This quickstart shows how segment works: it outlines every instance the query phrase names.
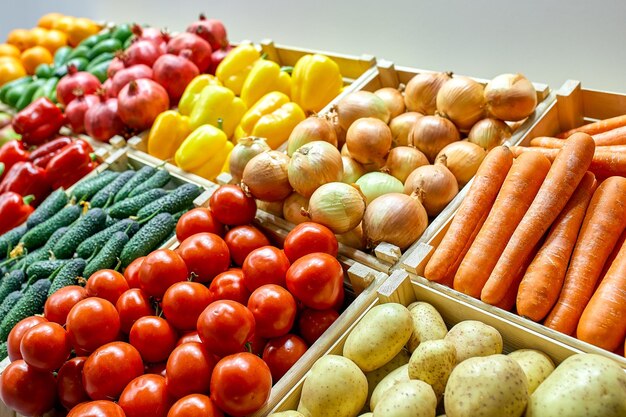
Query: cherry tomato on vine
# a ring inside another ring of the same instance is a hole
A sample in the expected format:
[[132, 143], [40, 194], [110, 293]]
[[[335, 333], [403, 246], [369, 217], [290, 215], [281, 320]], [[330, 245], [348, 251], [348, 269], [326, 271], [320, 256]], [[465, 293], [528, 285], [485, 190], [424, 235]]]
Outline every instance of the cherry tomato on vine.
[[72, 285], [60, 289], [53, 293], [46, 301], [44, 308], [44, 317], [48, 320], [64, 326], [66, 323], [67, 316], [72, 307], [80, 301], [88, 297], [87, 292], [83, 287], [76, 285]]
[[191, 210], [181, 216], [176, 226], [176, 235], [179, 242], [180, 242], [193, 235], [199, 233], [212, 233], [220, 236], [224, 236], [225, 229], [223, 225], [218, 221], [209, 208], [199, 207]]
[[130, 382], [124, 389], [118, 401], [118, 405], [124, 410], [126, 417], [147, 417], [151, 416], [158, 417], [166, 417], [169, 409], [173, 402], [167, 391], [166, 386], [165, 378], [159, 375], [148, 374], [139, 376]]
[[7, 339], [7, 350], [9, 358], [12, 362], [22, 358], [20, 350], [21, 341], [27, 330], [37, 325], [48, 321], [44, 317], [38, 316], [31, 316], [22, 320], [15, 325], [10, 332]]
[[262, 358], [267, 364], [271, 372], [273, 381], [278, 381], [299, 359], [307, 351], [308, 347], [304, 340], [293, 334], [286, 334], [286, 335], [276, 338], [270, 340], [266, 345], [263, 352]]
[[186, 265], [190, 273], [195, 274], [194, 281], [203, 283], [209, 282], [217, 275], [227, 270], [230, 264], [230, 255], [228, 247], [222, 238], [217, 235], [210, 233], [199, 233], [189, 237], [182, 242], [176, 251], [180, 256]]
[[71, 410], [67, 417], [126, 417], [124, 412], [121, 407], [113, 402], [104, 400], [100, 400], [96, 401], [93, 401], [80, 404]]
[[56, 384], [54, 376], [51, 372], [46, 372], [38, 371], [28, 365], [22, 360], [16, 360], [7, 366], [0, 376], [0, 398], [4, 403], [8, 407], [23, 415], [41, 415], [53, 408], [56, 400]]
[[224, 238], [225, 241], [228, 246], [232, 260], [236, 265], [241, 266], [250, 252], [261, 247], [270, 245], [269, 240], [260, 230], [253, 226], [247, 225], [243, 225], [230, 229]]
[[343, 280], [344, 274], [341, 265], [336, 258], [325, 253], [314, 253], [305, 256], [297, 260], [287, 271], [286, 280], [287, 287], [291, 293], [301, 301], [306, 307], [322, 310], [334, 307], [343, 298]]
[[171, 408], [167, 416], [168, 417], [195, 417], [199, 416], [208, 417], [224, 417], [223, 413], [219, 409], [211, 400], [208, 396], [200, 394], [191, 394], [179, 399]]
[[284, 251], [286, 255], [291, 263], [308, 254], [319, 252], [326, 253], [336, 258], [338, 251], [338, 243], [336, 238], [332, 231], [323, 225], [311, 222], [305, 222], [298, 225], [292, 230], [287, 235], [284, 242]]
[[198, 318], [202, 312], [211, 303], [211, 293], [207, 287], [197, 282], [180, 282], [171, 286], [165, 293], [162, 302], [162, 308], [166, 318], [169, 323], [176, 328], [183, 331], [195, 330]]
[[302, 310], [299, 320], [298, 325], [300, 333], [306, 342], [311, 345], [332, 325], [332, 323], [338, 319], [339, 313], [333, 309], [319, 310], [309, 309]]
[[287, 334], [293, 326], [297, 311], [296, 301], [290, 292], [284, 288], [273, 284], [268, 284], [257, 288], [251, 295], [247, 305], [248, 309], [252, 312], [255, 320], [255, 334], [264, 338], [275, 338]]
[[239, 303], [228, 300], [220, 300], [212, 303], [204, 310], [198, 319], [197, 326], [197, 330], [200, 337], [207, 350], [216, 355], [221, 357], [234, 353], [241, 352], [248, 341], [250, 341], [255, 329], [255, 320], [251, 311], [245, 306]]
[[251, 293], [247, 288], [244, 283], [243, 273], [241, 269], [230, 269], [220, 274], [214, 278], [209, 287], [211, 298], [212, 301], [223, 300], [230, 300], [238, 302], [246, 306]]
[[130, 331], [129, 338], [129, 343], [138, 350], [144, 362], [151, 363], [165, 361], [176, 345], [178, 339], [178, 335], [174, 329], [165, 319], [155, 316], [146, 316], [138, 319], [133, 325]]
[[241, 225], [250, 223], [254, 219], [256, 212], [256, 202], [253, 197], [247, 196], [239, 186], [235, 185], [223, 185], [213, 193], [210, 199], [210, 204], [211, 210], [217, 220], [222, 223], [230, 226]]
[[133, 288], [123, 293], [119, 298], [116, 304], [116, 308], [119, 314], [121, 331], [127, 334], [129, 333], [133, 325], [138, 319], [142, 317], [155, 315], [155, 311], [151, 303], [150, 299], [141, 289]]
[[94, 297], [99, 297], [108, 300], [114, 305], [122, 294], [129, 289], [128, 283], [123, 275], [116, 271], [109, 269], [104, 269], [96, 272], [91, 275], [88, 280], [85, 288], [89, 296]]
[[140, 288], [139, 270], [145, 258], [145, 256], [136, 259], [128, 265], [124, 271], [124, 276], [130, 288]]
[[275, 284], [285, 287], [285, 279], [287, 271], [290, 267], [290, 263], [282, 250], [272, 246], [266, 246], [254, 250], [247, 256], [243, 264], [242, 269], [244, 277], [244, 282], [248, 290], [252, 291], [261, 286], [267, 284]]
[[187, 395], [197, 393], [205, 393], [209, 391], [211, 375], [218, 359], [206, 349], [204, 344], [200, 343], [191, 342], [182, 344], [174, 349], [167, 362], [166, 369], [166, 384], [168, 392], [175, 398], [181, 398]]
[[83, 386], [82, 379], [82, 370], [88, 357], [74, 357], [66, 362], [59, 370], [57, 376], [57, 394], [62, 406], [68, 410], [83, 402], [89, 401], [90, 399]]
[[74, 348], [77, 348], [87, 352], [92, 352], [101, 346], [117, 339], [120, 329], [120, 320], [118, 312], [110, 302], [101, 298], [91, 297], [77, 303], [70, 311], [67, 318], [66, 328], [70, 340]]
[[186, 281], [189, 275], [187, 267], [184, 261], [178, 253], [172, 250], [166, 249], [159, 249], [146, 256], [139, 270], [140, 288], [148, 295], [160, 299], [169, 287], [177, 282]]
[[32, 327], [25, 332], [22, 338], [20, 346], [20, 351], [23, 359], [29, 366], [37, 370], [50, 372], [59, 369], [69, 357], [71, 350], [71, 343], [64, 328], [57, 323], [49, 322], [45, 322]]

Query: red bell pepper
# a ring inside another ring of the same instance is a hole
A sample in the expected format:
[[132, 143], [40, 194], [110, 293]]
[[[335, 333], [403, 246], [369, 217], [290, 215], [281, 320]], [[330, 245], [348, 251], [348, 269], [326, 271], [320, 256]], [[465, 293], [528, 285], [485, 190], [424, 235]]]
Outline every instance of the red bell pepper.
[[30, 153], [30, 159], [35, 165], [45, 169], [52, 157], [61, 152], [62, 149], [73, 142], [72, 138], [66, 137], [59, 137], [38, 147]]
[[12, 125], [16, 133], [21, 134], [24, 142], [30, 145], [37, 145], [44, 142], [56, 134], [63, 125], [65, 119], [63, 113], [53, 102], [46, 98], [42, 97], [34, 101], [13, 117]]
[[6, 143], [0, 147], [0, 162], [4, 163], [5, 171], [9, 171], [14, 164], [18, 162], [23, 162], [29, 160], [29, 152], [21, 141], [13, 140]]
[[45, 199], [50, 192], [50, 184], [47, 178], [45, 170], [36, 166], [30, 162], [17, 162], [6, 174], [0, 184], [0, 193], [11, 191], [24, 196], [31, 194], [35, 196], [35, 201], [37, 204]]
[[46, 170], [47, 176], [52, 185], [53, 189], [61, 187], [67, 188], [91, 170], [97, 165], [92, 163], [94, 159], [93, 150], [86, 141], [78, 140], [66, 146], [47, 163]]
[[22, 224], [35, 209], [29, 204], [34, 198], [33, 194], [22, 198], [22, 196], [14, 192], [6, 192], [0, 195], [0, 235]]

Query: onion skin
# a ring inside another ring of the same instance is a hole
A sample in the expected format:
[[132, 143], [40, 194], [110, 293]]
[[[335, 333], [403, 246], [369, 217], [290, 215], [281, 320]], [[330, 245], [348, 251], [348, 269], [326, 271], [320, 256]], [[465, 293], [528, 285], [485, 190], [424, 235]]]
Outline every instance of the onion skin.
[[245, 167], [242, 178], [242, 188], [257, 199], [270, 202], [283, 200], [291, 194], [292, 190], [288, 180], [287, 168], [290, 158], [284, 153], [277, 151], [267, 151], [259, 154], [252, 158]]
[[271, 202], [259, 200], [257, 200], [257, 207], [258, 209], [266, 212], [278, 217], [282, 217], [283, 211], [284, 200], [280, 200]]
[[246, 165], [253, 157], [263, 152], [272, 150], [267, 144], [264, 138], [254, 137], [245, 137], [240, 139], [231, 152], [229, 160], [229, 170], [233, 179], [236, 183], [240, 182]]
[[314, 192], [309, 201], [309, 209], [306, 215], [313, 221], [321, 224], [329, 228], [336, 234], [345, 233], [355, 228], [361, 221], [365, 211], [365, 200], [363, 196], [356, 187], [346, 184], [338, 182], [333, 182], [321, 186]]
[[347, 131], [346, 142], [350, 156], [358, 162], [362, 164], [384, 164], [384, 159], [387, 155], [391, 147], [392, 139], [391, 131], [387, 124], [378, 119], [369, 117], [356, 120]]
[[459, 187], [464, 187], [476, 173], [487, 153], [482, 147], [468, 141], [459, 141], [447, 145], [438, 156], [438, 160], [441, 155], [446, 155], [446, 166], [455, 177]]
[[490, 150], [497, 146], [501, 145], [505, 141], [511, 137], [512, 133], [511, 128], [504, 122], [498, 119], [490, 118], [485, 118], [476, 123], [469, 132], [468, 137], [468, 141], [480, 146], [486, 150]]
[[369, 247], [374, 247], [383, 241], [398, 246], [401, 250], [405, 250], [421, 236], [428, 224], [428, 217], [426, 211], [417, 197], [399, 193], [390, 193], [377, 198], [367, 207], [363, 220], [363, 231]]
[[355, 249], [362, 250], [366, 249], [367, 243], [363, 232], [362, 223], [355, 228], [345, 233], [341, 234], [336, 234], [337, 241], [342, 244]]
[[421, 166], [429, 164], [428, 158], [420, 151], [416, 147], [400, 146], [391, 150], [387, 158], [386, 164], [381, 171], [388, 173], [404, 183], [412, 171]]
[[437, 95], [437, 111], [449, 119], [462, 131], [469, 131], [473, 125], [483, 117], [485, 112], [485, 104], [484, 89], [482, 85], [475, 81], [467, 77], [458, 76], [451, 79], [442, 86]]
[[282, 217], [291, 223], [298, 224], [311, 220], [302, 214], [302, 208], [308, 211], [309, 203], [309, 199], [304, 197], [299, 194], [294, 192], [288, 197], [284, 201], [282, 208]]
[[339, 150], [333, 145], [327, 142], [321, 141], [314, 141], [302, 146], [295, 151], [288, 165], [288, 172], [289, 182], [292, 188], [298, 193], [307, 198], [309, 198], [318, 187], [329, 182], [336, 182], [341, 181], [343, 174], [343, 162]]
[[349, 184], [355, 183], [361, 176], [365, 175], [366, 171], [362, 165], [350, 157], [348, 156], [342, 156], [343, 172], [341, 182]]
[[455, 177], [446, 166], [445, 157], [437, 160], [435, 164], [422, 166], [413, 171], [406, 180], [404, 188], [404, 193], [410, 195], [415, 192], [421, 192], [422, 203], [429, 217], [434, 217], [440, 213], [445, 207], [458, 193], [458, 184]]
[[390, 114], [390, 118], [392, 119], [405, 112], [405, 105], [404, 98], [401, 92], [397, 89], [389, 87], [385, 87], [373, 92], [384, 101]]
[[434, 115], [437, 109], [436, 101], [438, 92], [442, 85], [451, 79], [451, 73], [421, 73], [414, 76], [406, 85], [404, 99], [407, 110], [420, 113], [424, 115]]
[[390, 113], [384, 100], [379, 97], [375, 94], [367, 91], [358, 91], [350, 94], [343, 98], [337, 105], [336, 110], [340, 126], [347, 131], [356, 119], [372, 117], [380, 120], [387, 124], [391, 118]]
[[523, 120], [534, 112], [537, 104], [537, 96], [533, 84], [525, 77], [521, 74], [501, 74], [490, 81], [485, 88], [484, 93], [487, 109], [490, 115], [497, 118], [508, 121], [516, 121]]
[[444, 147], [453, 142], [460, 140], [460, 134], [454, 123], [445, 118], [437, 116], [425, 116], [417, 120], [410, 134], [410, 144], [414, 146], [426, 155], [429, 161], [434, 161], [435, 157]]
[[411, 130], [418, 119], [424, 116], [423, 114], [416, 112], [406, 112], [392, 119], [389, 125], [392, 133], [392, 147], [405, 146], [409, 144], [409, 138]]
[[303, 145], [315, 141], [325, 141], [337, 147], [338, 143], [337, 136], [335, 129], [331, 122], [324, 118], [316, 116], [311, 116], [297, 124], [291, 133], [288, 140], [287, 154], [291, 157], [295, 151]]
[[390, 193], [402, 193], [404, 188], [402, 183], [396, 178], [388, 174], [380, 172], [371, 172], [363, 176], [356, 182], [366, 199], [366, 205], [369, 205], [373, 200], [382, 195]]

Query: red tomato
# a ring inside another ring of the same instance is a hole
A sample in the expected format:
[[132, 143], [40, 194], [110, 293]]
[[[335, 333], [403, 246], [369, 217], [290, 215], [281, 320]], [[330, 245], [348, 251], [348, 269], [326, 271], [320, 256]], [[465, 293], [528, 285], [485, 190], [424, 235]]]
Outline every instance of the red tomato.
[[106, 399], [117, 399], [127, 384], [135, 378], [143, 374], [144, 370], [144, 366], [139, 352], [130, 344], [123, 342], [113, 342], [100, 347], [89, 356], [84, 365], [82, 379], [85, 390], [90, 397], [95, 400]]
[[72, 285], [60, 289], [53, 293], [46, 301], [44, 308], [44, 315], [47, 320], [57, 323], [63, 326], [66, 324], [67, 315], [73, 306], [80, 301], [87, 298], [87, 291], [83, 287], [76, 285]]
[[193, 282], [181, 282], [173, 285], [167, 290], [163, 298], [162, 303], [163, 312], [169, 323], [173, 326], [180, 330], [195, 330], [198, 318], [202, 311], [211, 303], [211, 295], [209, 289], [205, 286], [199, 283]]
[[273, 381], [278, 381], [299, 359], [307, 351], [308, 347], [304, 340], [297, 336], [292, 334], [288, 334], [283, 336], [270, 340], [265, 347], [263, 353], [262, 358], [267, 364], [271, 372]]
[[272, 246], [267, 246], [253, 250], [246, 258], [243, 264], [242, 269], [244, 277], [244, 282], [248, 290], [252, 291], [261, 286], [267, 284], [275, 284], [285, 287], [285, 277], [290, 265], [289, 261], [282, 250]]
[[163, 377], [167, 376], [166, 375], [166, 362], [158, 362], [160, 363], [152, 364], [147, 364], [144, 368], [144, 373], [146, 374], [150, 374], [159, 375]]
[[126, 334], [130, 333], [131, 328], [135, 321], [142, 317], [155, 315], [155, 311], [148, 296], [140, 289], [134, 288], [127, 291], [121, 295], [116, 304], [116, 308], [119, 314], [120, 320], [121, 330]]
[[123, 275], [116, 271], [109, 269], [104, 269], [96, 272], [91, 275], [88, 280], [85, 288], [89, 296], [94, 297], [99, 297], [108, 300], [114, 305], [122, 294], [129, 289], [128, 283]]
[[128, 265], [124, 271], [124, 276], [130, 288], [140, 288], [139, 271], [142, 264], [145, 258], [145, 256], [136, 259]]
[[41, 323], [29, 329], [24, 334], [20, 346], [20, 350], [23, 360], [31, 367], [40, 371], [53, 371], [59, 369], [69, 357], [71, 350], [71, 345], [66, 332], [60, 324], [56, 323], [48, 322], [46, 323]]
[[56, 400], [56, 384], [54, 376], [51, 372], [44, 372], [38, 371], [30, 367], [22, 360], [16, 360], [7, 366], [0, 376], [0, 398], [4, 403], [8, 407], [23, 415], [41, 415], [53, 408]]
[[200, 394], [191, 394], [180, 399], [171, 407], [166, 417], [195, 417], [199, 416], [208, 417], [224, 417], [223, 413], [219, 409], [211, 400], [208, 396]]
[[193, 342], [201, 343], [202, 342], [199, 336], [197, 331], [192, 331], [194, 332], [188, 332], [181, 336], [177, 342], [176, 346], [180, 346], [181, 344]]
[[220, 274], [214, 278], [209, 287], [211, 298], [212, 301], [223, 300], [231, 300], [246, 305], [251, 293], [246, 287], [244, 283], [243, 273], [241, 269], [231, 269]]
[[69, 410], [78, 404], [84, 402], [89, 401], [90, 399], [85, 390], [82, 383], [82, 371], [87, 358], [88, 357], [75, 357], [66, 362], [59, 370], [57, 376], [57, 394], [62, 406]]
[[71, 342], [73, 346], [87, 352], [92, 352], [101, 346], [117, 339], [120, 331], [120, 320], [118, 312], [110, 302], [101, 298], [91, 297], [77, 303], [70, 311], [67, 318], [66, 328]]
[[113, 402], [109, 401], [101, 400], [99, 401], [93, 401], [80, 404], [70, 411], [67, 417], [126, 417], [122, 408]]
[[217, 220], [222, 223], [230, 226], [247, 224], [252, 222], [256, 213], [256, 202], [253, 197], [246, 195], [238, 185], [223, 185], [213, 193], [210, 199], [210, 205], [212, 213]]
[[176, 345], [178, 339], [178, 335], [174, 329], [165, 319], [155, 316], [148, 316], [138, 319], [132, 326], [129, 336], [129, 342], [140, 352], [142, 359], [146, 362], [158, 362], [165, 361]]
[[166, 383], [164, 377], [157, 375], [143, 375], [136, 378], [129, 383], [123, 391], [118, 401], [118, 405], [124, 410], [126, 417], [166, 417], [169, 409], [173, 402], [166, 389]]
[[292, 294], [300, 300], [306, 307], [322, 310], [330, 308], [336, 305], [343, 296], [343, 282], [344, 274], [340, 263], [333, 256], [323, 253], [313, 253], [305, 256], [296, 261], [289, 269], [286, 276], [287, 287]]
[[142, 290], [148, 295], [158, 298], [162, 298], [167, 289], [176, 282], [186, 281], [189, 275], [187, 267], [182, 259], [177, 252], [167, 249], [161, 249], [153, 252], [146, 257], [141, 266], [139, 271], [140, 285]]
[[198, 319], [197, 326], [198, 333], [203, 343], [209, 351], [220, 357], [234, 353], [241, 352], [246, 344], [251, 338], [255, 328], [255, 323], [254, 316], [247, 307], [239, 303], [228, 300], [220, 300], [212, 303], [204, 310]]
[[270, 369], [264, 361], [254, 354], [244, 352], [225, 357], [218, 362], [211, 377], [210, 396], [213, 402], [226, 413], [234, 417], [242, 417], [259, 409], [269, 399], [272, 383]]
[[273, 338], [287, 334], [293, 326], [297, 311], [296, 302], [293, 296], [285, 288], [272, 284], [268, 284], [260, 287], [255, 290], [250, 297], [247, 306], [254, 316], [255, 322], [255, 334], [264, 338]]
[[238, 226], [228, 231], [224, 239], [229, 249], [232, 260], [236, 265], [241, 266], [250, 252], [261, 247], [270, 245], [269, 240], [260, 230], [253, 226], [244, 225], [242, 226]]
[[338, 251], [338, 243], [336, 238], [332, 231], [323, 225], [311, 222], [305, 222], [296, 226], [293, 230], [289, 232], [284, 242], [284, 251], [286, 255], [291, 263], [308, 254], [319, 252], [326, 253], [336, 258]]
[[255, 334], [254, 333], [250, 341], [246, 346], [244, 351], [248, 351], [260, 357], [262, 355], [264, 347], [267, 343], [267, 339], [261, 337]]
[[319, 310], [309, 309], [305, 309], [301, 314], [298, 325], [300, 333], [306, 342], [311, 345], [326, 331], [339, 316], [339, 313], [333, 309]]
[[224, 225], [217, 220], [209, 208], [199, 207], [191, 210], [182, 215], [178, 221], [176, 227], [176, 235], [179, 242], [180, 242], [193, 235], [199, 233], [212, 233], [220, 236], [224, 236]]
[[35, 326], [41, 323], [47, 322], [46, 318], [39, 316], [31, 316], [22, 320], [15, 325], [10, 332], [7, 339], [7, 350], [9, 358], [12, 362], [22, 358], [20, 350], [21, 341], [26, 331]]
[[211, 375], [217, 361], [216, 357], [205, 349], [205, 345], [201, 343], [190, 342], [181, 345], [174, 349], [167, 362], [166, 369], [166, 381], [168, 392], [176, 398], [181, 398], [187, 395], [197, 393], [206, 393], [209, 389]]
[[210, 233], [200, 233], [191, 236], [183, 241], [178, 248], [177, 252], [184, 261], [191, 273], [195, 274], [194, 281], [203, 283], [209, 282], [217, 275], [227, 270], [230, 264], [230, 255], [228, 247], [220, 236]]

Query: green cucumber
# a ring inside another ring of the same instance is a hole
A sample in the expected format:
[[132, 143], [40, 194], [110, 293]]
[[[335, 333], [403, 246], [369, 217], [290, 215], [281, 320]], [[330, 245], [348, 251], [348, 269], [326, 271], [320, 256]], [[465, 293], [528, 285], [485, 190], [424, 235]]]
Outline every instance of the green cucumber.
[[0, 284], [0, 302], [4, 301], [5, 298], [12, 292], [20, 289], [22, 284], [26, 281], [26, 277], [23, 271], [17, 270], [10, 273], [4, 276]]
[[45, 79], [37, 79], [30, 83], [28, 87], [24, 92], [15, 105], [16, 110], [22, 110], [30, 104], [35, 93], [39, 87], [43, 86], [46, 81]]
[[0, 340], [5, 342], [11, 330], [17, 323], [23, 319], [33, 315], [42, 313], [43, 309], [51, 284], [49, 280], [39, 280], [25, 290], [24, 294], [3, 319], [0, 325]]
[[48, 240], [45, 245], [30, 252], [18, 261], [12, 268], [14, 270], [19, 269], [23, 269], [29, 265], [35, 262], [46, 260], [50, 259], [52, 254], [52, 249], [56, 243], [69, 229], [69, 227], [62, 227], [57, 229]]
[[47, 79], [44, 84], [37, 89], [30, 102], [37, 100], [38, 98], [45, 97], [50, 98], [50, 97], [54, 91], [54, 96], [56, 96], [56, 87], [59, 81], [59, 79], [55, 77], [50, 77], [52, 78]]
[[109, 228], [110, 227], [117, 223], [120, 220], [111, 217], [107, 215], [107, 217], [105, 223], [105, 228]]
[[106, 221], [106, 214], [103, 209], [95, 208], [90, 210], [75, 224], [69, 230], [53, 247], [52, 252], [57, 259], [67, 259], [72, 257], [78, 246], [87, 238], [103, 229]]
[[165, 196], [145, 206], [138, 211], [137, 218], [144, 219], [155, 214], [166, 212], [173, 214], [186, 208], [201, 194], [202, 188], [193, 184], [185, 184], [180, 186]]
[[16, 290], [7, 295], [0, 305], [0, 321], [2, 320], [19, 300], [22, 296], [22, 290]]
[[8, 357], [8, 344], [5, 340], [5, 342], [0, 343], [0, 361], [1, 361]]
[[132, 30], [130, 25], [128, 24], [120, 24], [116, 26], [111, 35], [111, 37], [117, 39], [121, 42], [123, 43], [129, 38], [132, 36]]
[[158, 247], [161, 242], [174, 230], [176, 223], [172, 215], [168, 213], [162, 213], [157, 215], [147, 222], [129, 241], [124, 247], [120, 257], [123, 267], [127, 266], [135, 259], [148, 254]]
[[136, 171], [135, 175], [129, 180], [115, 196], [114, 203], [116, 203], [127, 198], [135, 188], [142, 184], [150, 178], [156, 173], [156, 169], [152, 167], [148, 166], [144, 166]]
[[162, 188], [170, 181], [171, 177], [170, 172], [164, 169], [159, 169], [148, 179], [134, 188], [127, 197], [133, 197], [141, 194], [148, 190], [156, 188]]
[[57, 49], [54, 55], [54, 67], [59, 67], [63, 65], [67, 62], [69, 56], [72, 52], [73, 50], [74, 49], [68, 46], [64, 46]]
[[89, 56], [91, 49], [90, 47], [84, 45], [80, 45], [73, 49], [73, 50], [69, 55], [67, 59], [67, 61], [69, 61], [75, 58], [84, 58], [89, 59]]
[[27, 226], [23, 225], [14, 228], [0, 236], [0, 256], [8, 256], [8, 254], [17, 244], [22, 237], [28, 231]]
[[142, 194], [122, 200], [107, 209], [108, 214], [112, 217], [117, 218], [125, 218], [136, 215], [141, 208], [167, 195], [166, 191], [160, 188], [149, 190]]
[[123, 172], [112, 181], [99, 191], [90, 201], [90, 205], [93, 207], [103, 207], [112, 201], [114, 197], [119, 191], [134, 175], [136, 171], [130, 170]]
[[99, 174], [83, 180], [76, 185], [71, 192], [71, 196], [75, 198], [79, 201], [87, 201], [103, 188], [114, 180], [119, 176], [119, 173], [114, 171], [106, 170]]
[[130, 237], [134, 235], [139, 230], [140, 226], [137, 221], [129, 219], [124, 219], [105, 229], [95, 234], [84, 241], [79, 245], [76, 251], [77, 256], [86, 259], [90, 257], [102, 248], [111, 237], [118, 231], [125, 232]]
[[87, 66], [89, 62], [88, 58], [82, 57], [77, 57], [69, 60], [62, 66], [56, 68], [54, 75], [59, 78], [64, 77], [68, 72], [68, 65], [74, 65], [78, 71], [83, 71]]
[[113, 53], [119, 50], [123, 50], [123, 44], [118, 39], [112, 38], [108, 38], [110, 39], [103, 40], [94, 46], [89, 52], [88, 56], [87, 56], [90, 60], [95, 58], [101, 54], [107, 52]]
[[95, 34], [88, 37], [81, 41], [79, 45], [81, 46], [85, 46], [91, 49], [92, 48], [102, 41], [111, 37], [111, 34], [108, 32], [103, 32], [101, 33]]
[[[81, 277], [86, 266], [86, 261], [80, 258], [76, 258], [71, 260], [63, 266], [61, 268], [54, 277], [48, 291], [48, 296], [52, 295], [55, 292], [60, 289], [70, 285], [76, 285], [78, 282], [78, 278]], [[44, 281], [51, 282], [48, 280], [41, 280], [32, 285], [34, 285], [39, 282]]]
[[4, 98], [3, 102], [12, 107], [16, 107], [17, 103], [30, 87], [34, 81], [29, 81], [29, 82], [17, 85], [14, 87], [8, 90]]
[[59, 188], [46, 198], [29, 217], [26, 223], [29, 228], [31, 228], [43, 222], [51, 217], [68, 204], [68, 196], [63, 189]]
[[130, 36], [124, 41], [123, 45], [123, 49], [125, 50], [129, 48], [129, 47], [132, 43], [135, 38], [135, 36]]
[[100, 82], [105, 82], [108, 77], [107, 72], [110, 65], [112, 59], [110, 59], [105, 61], [101, 62], [93, 67], [85, 69], [89, 72], [98, 78]]
[[27, 267], [26, 274], [28, 278], [28, 282], [34, 282], [40, 279], [48, 278], [58, 269], [66, 264], [70, 260], [62, 259], [55, 260], [45, 260], [36, 262]]
[[89, 65], [87, 66], [86, 71], [91, 72], [92, 69], [103, 62], [112, 60], [115, 56], [115, 54], [110, 52], [104, 52], [90, 61]]
[[77, 205], [71, 205], [64, 208], [52, 217], [31, 229], [21, 238], [20, 242], [25, 248], [30, 249], [39, 247], [45, 244], [47, 240], [51, 237], [56, 230], [62, 227], [72, 224], [81, 215], [81, 207]]
[[53, 76], [54, 72], [54, 66], [49, 64], [41, 63], [43, 64], [38, 65], [36, 69], [35, 70], [35, 75], [39, 78], [49, 78]]
[[102, 269], [113, 269], [119, 261], [119, 258], [125, 246], [129, 241], [129, 238], [127, 234], [123, 232], [115, 232], [98, 253], [87, 265], [84, 271], [84, 277], [90, 277], [95, 272]]
[[12, 81], [5, 84], [0, 88], [0, 101], [5, 102], [6, 94], [12, 89], [18, 86], [24, 86], [28, 84], [32, 81], [33, 77], [29, 76], [24, 76]]

